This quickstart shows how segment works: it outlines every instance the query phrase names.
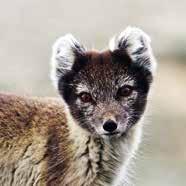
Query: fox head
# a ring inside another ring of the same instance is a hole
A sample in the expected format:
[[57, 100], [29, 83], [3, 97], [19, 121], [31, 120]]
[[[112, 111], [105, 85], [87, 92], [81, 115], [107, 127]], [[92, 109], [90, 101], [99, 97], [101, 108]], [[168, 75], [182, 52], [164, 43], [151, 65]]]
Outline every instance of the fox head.
[[51, 76], [54, 83], [60, 94], [68, 106], [71, 114], [80, 126], [91, 133], [102, 137], [111, 136], [121, 136], [127, 133], [130, 128], [137, 124], [144, 112], [147, 100], [149, 89], [152, 82], [156, 63], [153, 56], [150, 44], [150, 38], [141, 29], [129, 27], [128, 28], [112, 39], [109, 44], [109, 49], [103, 52], [91, 51], [87, 51], [73, 36], [69, 34], [62, 37], [57, 40], [53, 47], [52, 62], [52, 71]]

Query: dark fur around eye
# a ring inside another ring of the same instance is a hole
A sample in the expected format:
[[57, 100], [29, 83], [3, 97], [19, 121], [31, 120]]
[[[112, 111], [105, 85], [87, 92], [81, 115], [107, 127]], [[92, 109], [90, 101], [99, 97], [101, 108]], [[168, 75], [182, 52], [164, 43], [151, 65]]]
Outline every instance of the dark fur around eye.
[[117, 93], [117, 97], [127, 97], [131, 95], [133, 91], [134, 88], [132, 86], [128, 85], [124, 85], [123, 87], [119, 88]]

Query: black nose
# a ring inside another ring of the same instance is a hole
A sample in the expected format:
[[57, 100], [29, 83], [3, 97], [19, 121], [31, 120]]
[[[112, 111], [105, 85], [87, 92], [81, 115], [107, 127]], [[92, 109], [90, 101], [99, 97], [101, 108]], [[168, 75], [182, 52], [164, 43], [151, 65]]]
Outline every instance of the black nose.
[[117, 123], [113, 122], [115, 121], [109, 120], [105, 122], [103, 126], [103, 129], [108, 132], [114, 132], [117, 128]]

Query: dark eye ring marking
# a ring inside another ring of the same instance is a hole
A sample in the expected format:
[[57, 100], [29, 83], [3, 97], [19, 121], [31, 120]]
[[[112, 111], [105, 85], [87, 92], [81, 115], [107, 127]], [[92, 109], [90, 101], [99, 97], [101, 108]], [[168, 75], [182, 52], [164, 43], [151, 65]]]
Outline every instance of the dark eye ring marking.
[[125, 85], [119, 88], [117, 93], [117, 97], [129, 97], [132, 93], [134, 89], [135, 88], [129, 85]]
[[86, 103], [90, 103], [94, 102], [92, 97], [90, 93], [84, 92], [83, 92], [79, 94], [79, 97], [82, 102]]

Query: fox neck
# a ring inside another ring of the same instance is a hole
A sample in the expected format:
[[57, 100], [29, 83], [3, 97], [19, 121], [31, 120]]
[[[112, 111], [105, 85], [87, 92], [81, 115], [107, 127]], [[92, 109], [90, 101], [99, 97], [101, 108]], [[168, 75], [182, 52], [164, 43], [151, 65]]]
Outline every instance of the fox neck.
[[[131, 157], [131, 151], [134, 151], [135, 149], [131, 143], [129, 138], [136, 136], [130, 133], [129, 136], [122, 137], [116, 140], [111, 140], [99, 138], [92, 135], [88, 132], [81, 128], [73, 119], [69, 113], [68, 119], [68, 123], [70, 136], [72, 154], [73, 154], [71, 158], [72, 160], [69, 165], [64, 181], [65, 185], [69, 185], [84, 186], [82, 185], [91, 186], [102, 186], [119, 185], [115, 183], [119, 181], [118, 177], [119, 173], [125, 169], [127, 165], [128, 161]], [[131, 130], [132, 133], [135, 133], [136, 130]]]

